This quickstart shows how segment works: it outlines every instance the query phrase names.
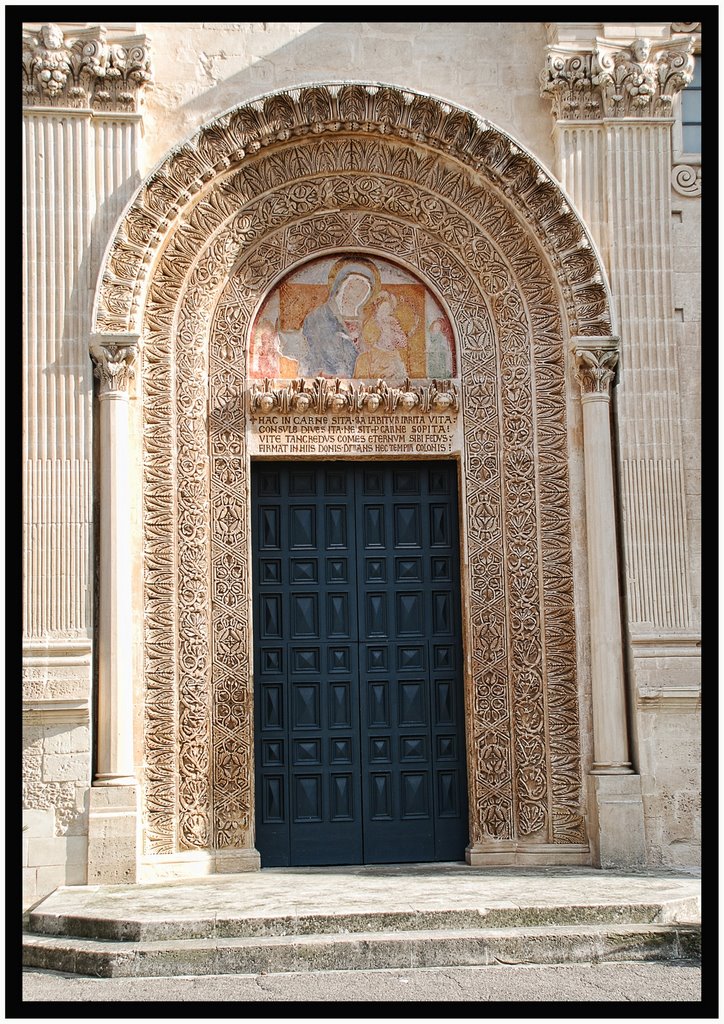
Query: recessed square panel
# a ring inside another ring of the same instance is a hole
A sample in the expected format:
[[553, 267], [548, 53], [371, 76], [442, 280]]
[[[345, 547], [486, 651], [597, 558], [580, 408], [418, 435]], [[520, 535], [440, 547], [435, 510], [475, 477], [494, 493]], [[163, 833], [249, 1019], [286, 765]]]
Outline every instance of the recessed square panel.
[[386, 671], [388, 666], [388, 649], [386, 646], [374, 647], [371, 646], [367, 648], [367, 671], [374, 672]]
[[328, 651], [328, 671], [331, 673], [349, 673], [351, 665], [351, 657], [349, 647], [330, 647]]
[[260, 496], [276, 496], [280, 495], [280, 473], [276, 470], [259, 471], [257, 477]]
[[393, 473], [393, 493], [398, 494], [419, 494], [420, 484], [419, 475], [419, 471], [415, 470], [395, 470]]
[[421, 736], [404, 736], [400, 738], [400, 759], [404, 761], [421, 761], [426, 759], [427, 755], [427, 745], [425, 737]]
[[289, 494], [295, 496], [310, 496], [316, 494], [316, 475], [314, 470], [309, 470], [295, 469], [290, 473], [289, 480]]
[[384, 762], [389, 763], [391, 759], [390, 738], [386, 736], [381, 737], [369, 737], [369, 760], [372, 762]]
[[433, 645], [433, 665], [436, 670], [452, 670], [455, 665], [455, 652], [453, 647], [449, 645]]
[[386, 563], [384, 558], [367, 558], [365, 561], [365, 574], [366, 582], [371, 583], [386, 583]]
[[335, 738], [330, 739], [330, 762], [334, 764], [347, 764], [352, 762], [352, 742], [351, 738]]
[[421, 582], [422, 578], [422, 563], [420, 557], [412, 557], [408, 558], [395, 558], [395, 574], [396, 582]]
[[320, 739], [309, 739], [307, 740], [296, 740], [293, 745], [293, 763], [295, 766], [313, 763], [318, 765], [321, 760]]
[[292, 648], [291, 654], [292, 660], [292, 670], [295, 674], [312, 673], [318, 674], [320, 670], [319, 648], [313, 648]]
[[326, 558], [326, 579], [327, 583], [348, 583], [348, 562], [347, 558]]
[[451, 475], [449, 471], [435, 468], [429, 471], [428, 482], [428, 486], [430, 494], [446, 494], [450, 493], [450, 483]]
[[425, 666], [424, 649], [423, 645], [399, 645], [397, 649], [397, 663], [398, 671], [402, 672], [407, 671], [423, 671]]
[[329, 496], [346, 495], [349, 477], [345, 471], [333, 470], [327, 470], [325, 473], [325, 494]]
[[317, 559], [291, 559], [291, 577], [292, 583], [305, 583], [314, 584], [318, 583]]
[[379, 495], [384, 493], [384, 478], [382, 472], [374, 469], [363, 470], [363, 493], [366, 495]]
[[280, 675], [283, 671], [283, 650], [280, 648], [263, 648], [260, 653], [261, 674], [266, 675]]
[[264, 766], [283, 766], [284, 762], [284, 758], [283, 754], [284, 748], [284, 743], [280, 740], [264, 740], [262, 744], [262, 762]]
[[263, 584], [280, 584], [282, 579], [281, 574], [281, 560], [275, 559], [260, 559], [259, 563], [260, 567], [260, 582]]

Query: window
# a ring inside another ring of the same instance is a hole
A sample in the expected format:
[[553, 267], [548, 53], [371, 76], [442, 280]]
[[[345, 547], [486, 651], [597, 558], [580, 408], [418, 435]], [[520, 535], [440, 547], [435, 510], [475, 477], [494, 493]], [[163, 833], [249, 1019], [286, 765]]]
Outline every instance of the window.
[[695, 67], [692, 81], [682, 94], [681, 116], [682, 120], [682, 152], [688, 154], [701, 154], [701, 55], [696, 55], [695, 60]]

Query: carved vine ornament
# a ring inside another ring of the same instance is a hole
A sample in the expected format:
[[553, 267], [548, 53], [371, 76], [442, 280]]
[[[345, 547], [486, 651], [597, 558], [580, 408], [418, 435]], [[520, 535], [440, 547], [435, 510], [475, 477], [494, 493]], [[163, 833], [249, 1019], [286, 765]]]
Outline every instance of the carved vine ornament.
[[438, 380], [416, 385], [408, 379], [399, 387], [390, 387], [383, 379], [372, 385], [317, 378], [311, 382], [301, 379], [277, 386], [269, 378], [253, 383], [249, 389], [249, 410], [252, 417], [277, 413], [284, 414], [294, 411], [300, 413], [387, 413], [416, 411], [422, 413], [459, 411], [458, 391], [454, 383]]
[[102, 26], [95, 26], [78, 32], [74, 38], [66, 38], [57, 24], [46, 24], [37, 33], [25, 31], [23, 35], [23, 97], [25, 106], [45, 106], [129, 112], [137, 112], [142, 88], [153, 80], [148, 48], [144, 36], [132, 37], [121, 43], [108, 43], [106, 29]]
[[671, 117], [673, 96], [691, 82], [694, 70], [693, 36], [655, 43], [643, 38], [637, 39], [628, 47], [620, 48], [599, 40], [591, 53], [575, 54], [558, 47], [550, 47], [546, 67], [541, 75], [541, 95], [552, 97], [554, 113], [557, 119], [598, 119], [604, 117]]

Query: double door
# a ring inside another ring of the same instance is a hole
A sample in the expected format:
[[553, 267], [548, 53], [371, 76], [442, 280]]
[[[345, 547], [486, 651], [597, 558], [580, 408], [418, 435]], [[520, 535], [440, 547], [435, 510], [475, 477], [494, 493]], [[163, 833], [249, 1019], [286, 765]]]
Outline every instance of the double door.
[[453, 463], [256, 462], [252, 468], [254, 618], [256, 840], [263, 866], [414, 862], [463, 859], [468, 837], [462, 675], [456, 467]]

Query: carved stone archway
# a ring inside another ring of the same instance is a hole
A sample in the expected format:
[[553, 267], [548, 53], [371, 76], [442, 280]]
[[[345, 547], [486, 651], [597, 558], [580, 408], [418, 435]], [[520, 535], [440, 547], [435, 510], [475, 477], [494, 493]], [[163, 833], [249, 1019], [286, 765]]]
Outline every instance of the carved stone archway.
[[235, 870], [254, 857], [252, 696], [250, 642], [248, 466], [245, 358], [249, 322], [268, 288], [284, 271], [315, 255], [351, 250], [394, 256], [446, 298], [460, 338], [465, 497], [466, 687], [471, 862], [526, 856], [561, 864], [589, 858], [584, 821], [569, 481], [570, 435], [567, 408], [573, 390], [567, 345], [574, 335], [598, 342], [611, 336], [609, 300], [601, 265], [587, 232], [553, 179], [505, 133], [462, 108], [392, 86], [347, 84], [302, 87], [260, 99], [219, 117], [175, 150], [139, 190], [108, 249], [96, 300], [93, 338], [115, 353], [139, 335], [143, 411], [144, 719], [143, 811], [144, 852], [150, 859], [192, 851], [215, 851], [217, 869]]

